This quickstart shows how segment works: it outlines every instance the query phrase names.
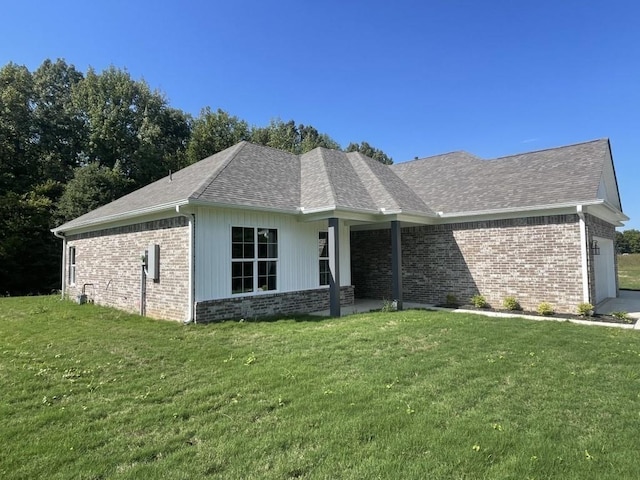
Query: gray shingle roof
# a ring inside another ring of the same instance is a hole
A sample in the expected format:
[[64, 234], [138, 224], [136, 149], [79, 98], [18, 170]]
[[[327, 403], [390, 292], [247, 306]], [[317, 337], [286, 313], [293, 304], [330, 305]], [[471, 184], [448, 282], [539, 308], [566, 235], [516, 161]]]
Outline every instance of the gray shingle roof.
[[458, 152], [392, 165], [391, 169], [403, 179], [423, 201], [436, 211], [447, 213], [476, 212], [491, 210], [577, 203], [596, 200], [604, 165], [608, 158], [609, 147], [608, 140], [604, 139], [579, 144], [504, 157], [492, 160], [482, 160], [463, 152]]
[[434, 212], [455, 213], [546, 206], [597, 200], [598, 188], [609, 153], [609, 144], [607, 139], [489, 160], [483, 160], [464, 152], [457, 152], [386, 166], [357, 152], [348, 153], [322, 148], [298, 155], [246, 142], [242, 142], [166, 177], [58, 227], [55, 231], [62, 231], [174, 207], [179, 204], [193, 202], [216, 205], [229, 205], [278, 211], [349, 209], [373, 213], [383, 211], [416, 214], [426, 217], [435, 216]]

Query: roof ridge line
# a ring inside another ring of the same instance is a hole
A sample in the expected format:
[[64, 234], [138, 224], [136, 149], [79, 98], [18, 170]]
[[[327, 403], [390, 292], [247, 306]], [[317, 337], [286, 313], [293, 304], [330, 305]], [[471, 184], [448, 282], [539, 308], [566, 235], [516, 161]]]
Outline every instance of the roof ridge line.
[[[227, 159], [223, 161], [221, 167], [211, 175], [205, 178], [198, 187], [190, 194], [188, 198], [198, 198], [211, 183], [213, 183], [228, 166], [231, 162], [246, 145], [249, 142], [245, 141], [242, 141], [237, 144], [229, 148], [235, 148], [235, 150], [229, 155]], [[221, 153], [225, 150], [216, 153]]]
[[554, 147], [543, 148], [538, 150], [527, 151], [488, 159], [489, 161], [494, 160], [508, 159], [508, 158], [525, 155], [539, 153], [554, 150], [556, 150], [594, 143], [604, 141], [610, 141], [606, 136], [602, 138], [595, 139], [587, 141], [578, 142], [566, 145], [562, 145]]
[[337, 203], [337, 197], [335, 189], [333, 183], [329, 177], [329, 172], [326, 164], [327, 160], [325, 156], [322, 148], [319, 148], [318, 152], [320, 156], [322, 168], [324, 172], [324, 177], [327, 181], [328, 186], [331, 193], [331, 200], [332, 200], [331, 204], [336, 205]]
[[387, 166], [392, 167], [398, 165], [402, 165], [409, 164], [414, 162], [418, 162], [444, 156], [463, 153], [471, 157], [475, 160], [482, 161], [487, 160], [465, 150], [456, 150], [443, 153], [431, 155], [424, 157], [418, 158], [414, 158], [409, 160], [403, 161], [398, 162]]
[[[395, 208], [400, 209], [402, 208], [394, 196], [383, 184], [365, 159], [368, 158], [360, 152], [346, 152], [347, 158], [357, 174], [359, 170], [353, 163], [353, 159], [357, 157], [360, 164], [359, 166], [363, 165], [369, 173], [378, 187], [385, 192], [386, 196], [390, 198]], [[373, 201], [376, 197], [372, 195], [366, 187], [366, 182], [362, 182]], [[395, 174], [390, 168], [388, 172]], [[379, 206], [377, 208], [385, 208]]]

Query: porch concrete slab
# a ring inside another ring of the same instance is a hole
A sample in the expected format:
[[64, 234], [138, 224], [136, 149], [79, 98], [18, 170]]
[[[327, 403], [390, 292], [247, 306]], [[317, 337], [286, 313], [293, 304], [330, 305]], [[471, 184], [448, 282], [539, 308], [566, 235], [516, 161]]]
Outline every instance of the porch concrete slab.
[[604, 314], [615, 312], [626, 312], [631, 318], [640, 319], [640, 291], [628, 290], [620, 290], [618, 298], [610, 298], [598, 305], [596, 309], [597, 313]]

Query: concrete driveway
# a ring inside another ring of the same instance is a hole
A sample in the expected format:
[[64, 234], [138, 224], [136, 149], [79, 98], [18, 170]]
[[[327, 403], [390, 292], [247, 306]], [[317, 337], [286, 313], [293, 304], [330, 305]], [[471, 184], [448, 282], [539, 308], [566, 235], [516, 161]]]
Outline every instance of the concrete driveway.
[[640, 319], [640, 291], [626, 290], [619, 290], [619, 298], [610, 298], [598, 305], [596, 309], [597, 313], [604, 314], [615, 312], [627, 312], [629, 316], [636, 319]]

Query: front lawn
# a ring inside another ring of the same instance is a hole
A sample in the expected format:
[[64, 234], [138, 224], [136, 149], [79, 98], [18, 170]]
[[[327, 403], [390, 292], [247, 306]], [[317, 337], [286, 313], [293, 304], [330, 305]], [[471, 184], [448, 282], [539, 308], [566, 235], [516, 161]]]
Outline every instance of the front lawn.
[[92, 305], [77, 305], [52, 297], [0, 299], [0, 433], [0, 479], [103, 479], [219, 478], [224, 479], [352, 478], [519, 479], [640, 479], [637, 457], [640, 403], [640, 331], [439, 312], [416, 311], [362, 314], [336, 319], [297, 318], [274, 321], [182, 326], [176, 323], [155, 321]]

